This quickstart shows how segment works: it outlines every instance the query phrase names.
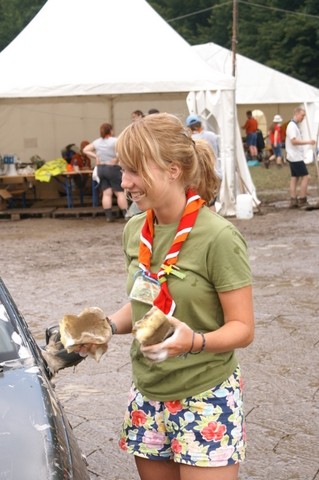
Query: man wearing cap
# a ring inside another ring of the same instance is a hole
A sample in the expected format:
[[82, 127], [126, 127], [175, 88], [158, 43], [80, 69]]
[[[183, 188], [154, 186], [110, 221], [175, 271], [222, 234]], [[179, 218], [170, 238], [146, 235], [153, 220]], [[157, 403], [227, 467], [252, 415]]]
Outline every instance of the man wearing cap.
[[199, 116], [194, 114], [192, 114], [187, 117], [186, 122], [186, 126], [189, 127], [192, 133], [192, 139], [204, 139], [209, 143], [213, 150], [215, 156], [216, 162], [216, 170], [221, 179], [221, 168], [219, 155], [218, 136], [214, 132], [205, 130], [202, 125], [202, 122]]
[[[216, 162], [215, 166], [215, 170], [217, 175], [222, 181], [222, 175], [221, 160], [219, 154], [218, 136], [214, 132], [205, 130], [202, 125], [202, 122], [199, 116], [194, 114], [192, 114], [187, 117], [186, 122], [186, 126], [191, 129], [193, 139], [203, 139], [207, 141], [213, 150]], [[215, 206], [216, 197], [210, 204], [211, 209], [215, 211], [214, 204]]]
[[[316, 143], [314, 139], [303, 140], [299, 125], [305, 117], [306, 113], [304, 107], [297, 107], [294, 111], [293, 118], [288, 124], [286, 132], [286, 148], [287, 158], [290, 168], [291, 173], [290, 186], [290, 208], [301, 208], [306, 209], [310, 206], [307, 201], [307, 191], [309, 179], [308, 171], [304, 159], [304, 145], [315, 145]], [[300, 196], [297, 200], [297, 188], [299, 179], [300, 181]]]
[[273, 122], [271, 127], [269, 131], [269, 138], [271, 145], [273, 153], [274, 154], [270, 157], [270, 161], [271, 160], [275, 159], [277, 167], [280, 168], [282, 167], [282, 149], [281, 147], [282, 143], [281, 124], [283, 120], [281, 116], [278, 114], [276, 114], [273, 119]]

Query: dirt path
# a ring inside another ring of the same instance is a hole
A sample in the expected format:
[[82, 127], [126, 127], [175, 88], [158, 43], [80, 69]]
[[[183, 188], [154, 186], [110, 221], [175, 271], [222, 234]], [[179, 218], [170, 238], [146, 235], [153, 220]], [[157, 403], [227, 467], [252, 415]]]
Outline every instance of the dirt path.
[[[249, 220], [230, 219], [241, 230], [248, 242], [255, 287], [256, 339], [249, 348], [239, 352], [246, 383], [246, 407], [249, 444], [247, 461], [241, 468], [240, 480], [319, 480], [318, 404], [319, 400], [319, 386], [318, 375], [319, 353], [318, 307], [319, 211], [303, 212], [282, 208], [270, 210]], [[29, 219], [15, 222], [0, 221], [1, 255], [1, 275], [39, 343], [44, 342], [44, 331], [47, 326], [58, 323], [65, 313], [79, 313], [85, 306], [99, 306], [109, 314], [125, 302], [125, 274], [121, 246], [122, 223], [106, 224], [103, 218], [75, 219]], [[118, 450], [117, 439], [125, 406], [130, 380], [129, 348], [131, 337], [115, 337], [100, 364], [89, 359], [74, 368], [60, 372], [56, 378], [56, 388], [74, 428], [81, 447], [87, 457], [92, 479], [115, 480], [138, 480], [133, 460]]]

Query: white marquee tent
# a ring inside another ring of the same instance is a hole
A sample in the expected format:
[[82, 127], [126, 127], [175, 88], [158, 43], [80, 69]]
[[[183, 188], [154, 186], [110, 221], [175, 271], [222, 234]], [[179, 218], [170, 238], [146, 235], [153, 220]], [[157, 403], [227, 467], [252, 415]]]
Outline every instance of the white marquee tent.
[[[245, 121], [245, 113], [247, 109], [253, 110], [258, 109], [263, 111], [267, 120], [268, 128], [272, 121], [274, 114], [279, 114], [283, 117], [284, 121], [290, 120], [294, 108], [300, 104], [304, 105], [307, 111], [307, 120], [303, 126], [305, 130], [305, 135], [315, 138], [317, 134], [319, 121], [318, 115], [319, 105], [319, 89], [257, 62], [239, 54], [236, 54], [236, 62], [235, 66], [236, 76], [236, 103], [238, 111], [238, 116], [241, 126]], [[192, 47], [208, 65], [222, 73], [229, 74], [232, 72], [233, 64], [233, 56], [231, 51], [214, 43], [206, 43], [208, 44], [197, 45]]]
[[234, 78], [212, 69], [150, 6], [145, 0], [49, 0], [32, 21], [0, 55], [0, 154], [15, 153], [23, 162], [36, 154], [48, 160], [58, 157], [63, 146], [72, 143], [80, 144], [83, 139], [92, 140], [98, 136], [99, 126], [102, 122], [110, 121], [117, 135], [130, 121], [130, 113], [136, 109], [147, 111], [151, 107], [177, 114], [184, 121], [188, 111], [195, 111], [213, 123], [221, 138], [221, 158], [225, 176], [221, 193], [222, 213], [229, 215], [234, 214], [236, 195], [244, 187], [255, 196], [255, 191], [245, 159], [241, 142], [235, 138], [239, 135], [235, 111], [233, 107]]

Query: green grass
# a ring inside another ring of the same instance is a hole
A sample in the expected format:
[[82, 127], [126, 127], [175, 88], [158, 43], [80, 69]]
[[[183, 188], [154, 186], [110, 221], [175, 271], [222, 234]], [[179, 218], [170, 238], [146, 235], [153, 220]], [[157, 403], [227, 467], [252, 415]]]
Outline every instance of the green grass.
[[[280, 200], [289, 198], [290, 168], [286, 163], [282, 168], [278, 168], [276, 165], [272, 164], [268, 170], [263, 165], [255, 167], [250, 167], [249, 170], [256, 189], [257, 195], [260, 200], [266, 202]], [[318, 196], [318, 179], [316, 165], [313, 163], [307, 166], [310, 175], [309, 192], [313, 196]]]

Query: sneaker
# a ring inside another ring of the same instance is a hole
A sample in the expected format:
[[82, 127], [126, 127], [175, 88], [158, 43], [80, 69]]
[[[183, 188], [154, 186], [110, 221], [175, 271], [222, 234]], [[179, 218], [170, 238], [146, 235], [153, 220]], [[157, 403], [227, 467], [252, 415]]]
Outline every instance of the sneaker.
[[297, 198], [292, 198], [291, 197], [290, 202], [289, 208], [291, 209], [298, 208], [298, 203]]

